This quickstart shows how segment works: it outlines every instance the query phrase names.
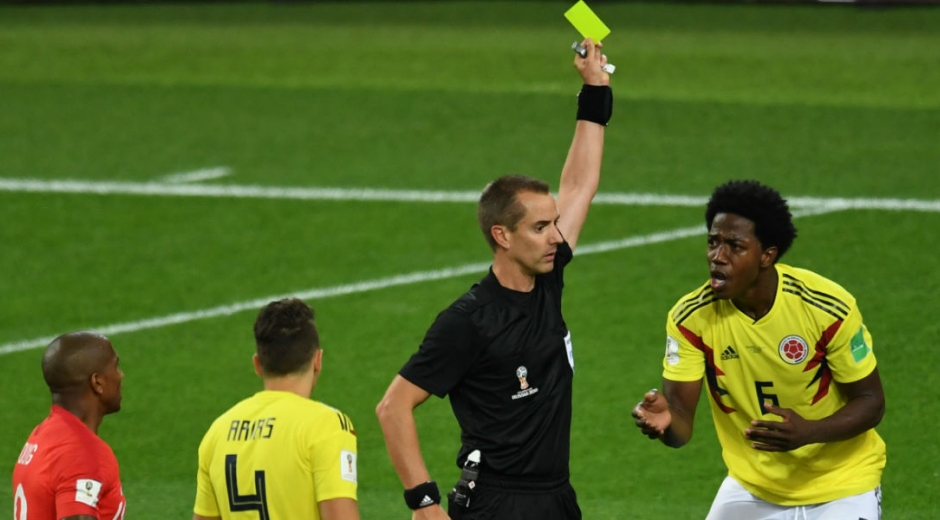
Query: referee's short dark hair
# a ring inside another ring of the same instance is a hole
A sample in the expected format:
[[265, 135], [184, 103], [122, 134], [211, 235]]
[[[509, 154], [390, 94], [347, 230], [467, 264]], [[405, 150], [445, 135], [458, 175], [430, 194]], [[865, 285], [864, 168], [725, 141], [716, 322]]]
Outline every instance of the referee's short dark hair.
[[260, 364], [264, 375], [281, 376], [305, 371], [312, 361], [315, 352], [319, 347], [319, 337], [314, 321], [314, 310], [301, 300], [294, 297], [271, 302], [261, 310], [254, 325], [254, 333]]
[[525, 209], [518, 201], [517, 195], [521, 192], [530, 192], [540, 194], [550, 194], [549, 185], [541, 180], [522, 175], [508, 175], [496, 179], [485, 187], [479, 201], [477, 214], [480, 227], [488, 244], [492, 250], [496, 250], [497, 244], [491, 232], [491, 228], [495, 225], [502, 225], [514, 231], [517, 224], [525, 216]]
[[729, 213], [748, 219], [754, 223], [756, 235], [763, 249], [774, 247], [778, 250], [777, 259], [781, 258], [791, 246], [797, 234], [787, 202], [777, 190], [753, 180], [731, 180], [717, 187], [712, 194], [707, 204], [705, 216], [706, 226], [710, 230], [715, 216], [720, 213]]

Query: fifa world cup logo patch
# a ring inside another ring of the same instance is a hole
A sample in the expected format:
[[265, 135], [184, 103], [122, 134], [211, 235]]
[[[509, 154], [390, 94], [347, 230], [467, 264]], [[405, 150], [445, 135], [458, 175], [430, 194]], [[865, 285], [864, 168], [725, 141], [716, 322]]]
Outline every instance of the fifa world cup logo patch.
[[782, 359], [789, 364], [794, 365], [798, 364], [806, 359], [809, 351], [808, 343], [798, 335], [791, 335], [784, 338], [779, 345], [779, 354]]
[[353, 452], [345, 450], [341, 450], [340, 457], [340, 466], [341, 478], [346, 481], [354, 483], [358, 482], [356, 462], [357, 460], [357, 455]]
[[539, 389], [536, 387], [532, 387], [527, 380], [528, 374], [528, 369], [524, 366], [519, 366], [515, 373], [520, 385], [520, 390], [511, 397], [513, 401], [528, 397], [538, 393]]

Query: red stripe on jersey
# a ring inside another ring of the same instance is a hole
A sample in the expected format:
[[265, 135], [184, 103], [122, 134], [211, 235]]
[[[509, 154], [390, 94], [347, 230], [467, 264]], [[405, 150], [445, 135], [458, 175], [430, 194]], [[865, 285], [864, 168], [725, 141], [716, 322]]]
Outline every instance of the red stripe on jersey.
[[807, 389], [818, 381], [819, 387], [811, 403], [815, 404], [828, 394], [832, 378], [832, 373], [826, 357], [828, 346], [837, 333], [843, 322], [842, 320], [837, 320], [825, 330], [815, 346], [815, 352], [813, 357], [807, 364], [803, 371], [806, 372], [818, 367], [817, 371], [812, 380], [807, 386]]
[[689, 342], [697, 349], [703, 352], [706, 366], [705, 371], [706, 378], [711, 396], [719, 408], [726, 413], [732, 413], [736, 411], [735, 409], [726, 405], [721, 402], [721, 397], [728, 394], [728, 391], [718, 386], [717, 377], [725, 375], [715, 364], [714, 350], [704, 342], [702, 338], [681, 325], [678, 325], [678, 329]]

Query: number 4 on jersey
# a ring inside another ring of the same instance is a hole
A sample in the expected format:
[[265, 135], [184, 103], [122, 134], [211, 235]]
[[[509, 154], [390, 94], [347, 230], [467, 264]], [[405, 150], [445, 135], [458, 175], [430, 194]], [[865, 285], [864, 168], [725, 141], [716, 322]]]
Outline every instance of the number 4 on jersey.
[[226, 455], [225, 461], [226, 463], [226, 486], [230, 510], [233, 512], [250, 511], [257, 511], [261, 520], [270, 520], [267, 503], [266, 493], [265, 472], [260, 470], [254, 472], [255, 487], [256, 493], [252, 495], [239, 495], [237, 477], [237, 455]]

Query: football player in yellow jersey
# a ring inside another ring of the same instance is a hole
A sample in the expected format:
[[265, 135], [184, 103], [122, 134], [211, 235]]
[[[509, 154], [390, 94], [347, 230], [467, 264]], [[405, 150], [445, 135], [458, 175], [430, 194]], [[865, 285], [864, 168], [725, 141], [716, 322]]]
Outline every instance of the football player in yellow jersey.
[[198, 454], [197, 489], [193, 520], [358, 520], [357, 489], [357, 442], [352, 422], [342, 412], [309, 398], [322, 368], [322, 356], [312, 308], [297, 298], [273, 301], [262, 309], [254, 325], [257, 352], [253, 357], [254, 370], [263, 380], [264, 390], [240, 402], [216, 419], [203, 438]]
[[880, 519], [880, 481], [886, 458], [884, 442], [873, 429], [881, 420], [886, 405], [869, 334], [853, 296], [837, 284], [817, 274], [778, 263], [797, 235], [788, 206], [777, 191], [754, 181], [731, 181], [715, 189], [707, 205], [709, 282], [680, 299], [668, 315], [662, 391], [650, 390], [632, 412], [641, 433], [678, 449], [691, 439], [695, 412], [704, 382], [728, 475], [720, 487], [706, 519], [710, 520], [805, 519]]

